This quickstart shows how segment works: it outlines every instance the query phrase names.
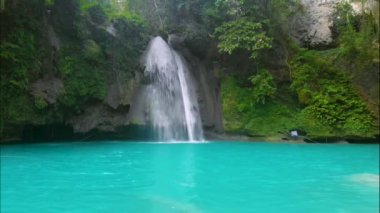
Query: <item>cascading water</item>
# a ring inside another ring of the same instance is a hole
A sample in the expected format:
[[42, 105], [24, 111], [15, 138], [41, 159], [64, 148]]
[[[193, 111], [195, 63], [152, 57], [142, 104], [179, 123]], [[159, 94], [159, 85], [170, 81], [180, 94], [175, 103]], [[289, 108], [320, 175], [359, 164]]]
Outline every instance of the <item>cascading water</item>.
[[146, 120], [153, 126], [155, 134], [158, 140], [183, 140], [198, 141], [203, 140], [203, 132], [202, 127], [194, 84], [191, 75], [183, 57], [172, 48], [160, 37], [155, 37], [150, 43], [144, 58], [145, 69], [144, 73], [149, 82], [145, 89], [145, 100], [147, 108], [146, 113]]

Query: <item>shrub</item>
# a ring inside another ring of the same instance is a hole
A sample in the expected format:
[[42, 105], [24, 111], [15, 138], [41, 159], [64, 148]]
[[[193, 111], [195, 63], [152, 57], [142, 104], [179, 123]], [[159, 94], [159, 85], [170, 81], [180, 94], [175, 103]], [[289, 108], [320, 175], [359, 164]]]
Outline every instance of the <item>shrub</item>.
[[258, 103], [260, 102], [263, 104], [265, 104], [266, 99], [271, 98], [273, 97], [276, 92], [276, 89], [273, 77], [267, 70], [262, 69], [255, 75], [250, 77], [249, 79], [253, 85], [253, 98], [254, 102]]
[[309, 116], [319, 120], [322, 123], [343, 134], [362, 135], [370, 135], [374, 133], [374, 119], [365, 102], [360, 98], [346, 74], [327, 60], [319, 56], [315, 51], [301, 50], [292, 62], [292, 83], [291, 88], [297, 92], [300, 102], [306, 105], [304, 112]]

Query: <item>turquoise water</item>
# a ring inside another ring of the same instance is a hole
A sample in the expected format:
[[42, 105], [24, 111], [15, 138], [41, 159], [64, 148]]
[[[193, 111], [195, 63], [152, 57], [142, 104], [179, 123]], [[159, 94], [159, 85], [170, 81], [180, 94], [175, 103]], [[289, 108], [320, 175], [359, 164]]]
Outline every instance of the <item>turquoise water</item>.
[[78, 143], [17, 145], [1, 146], [1, 213], [20, 212], [73, 212], [89, 213], [96, 212], [259, 212], [357, 212], [362, 213], [379, 211], [379, 145], [329, 145], [307, 144], [281, 144], [224, 142], [200, 144], [168, 144], [146, 143], [101, 142], [99, 143]]

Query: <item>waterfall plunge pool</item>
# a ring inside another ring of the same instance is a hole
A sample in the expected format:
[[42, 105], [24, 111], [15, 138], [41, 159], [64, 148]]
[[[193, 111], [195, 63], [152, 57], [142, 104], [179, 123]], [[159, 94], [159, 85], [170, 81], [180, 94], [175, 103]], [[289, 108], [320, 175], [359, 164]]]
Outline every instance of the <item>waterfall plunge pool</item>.
[[60, 143], [9, 145], [1, 145], [1, 212], [123, 212], [311, 212], [379, 212], [379, 145], [348, 145], [243, 143], [235, 142], [201, 143], [151, 143], [105, 142], [89, 143], [79, 142], [77, 143]]

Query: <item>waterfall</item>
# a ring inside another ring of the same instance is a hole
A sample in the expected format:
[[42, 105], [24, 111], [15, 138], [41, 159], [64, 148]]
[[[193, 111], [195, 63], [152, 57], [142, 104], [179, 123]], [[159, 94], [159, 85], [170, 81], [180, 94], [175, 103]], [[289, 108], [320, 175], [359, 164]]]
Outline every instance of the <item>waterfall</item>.
[[185, 140], [196, 141], [203, 140], [203, 133], [196, 93], [194, 83], [191, 74], [184, 58], [164, 41], [161, 37], [157, 37], [151, 40], [143, 60], [145, 67], [144, 73], [147, 83], [144, 94], [147, 108], [146, 113], [146, 119], [151, 126], [152, 124], [157, 140]]

